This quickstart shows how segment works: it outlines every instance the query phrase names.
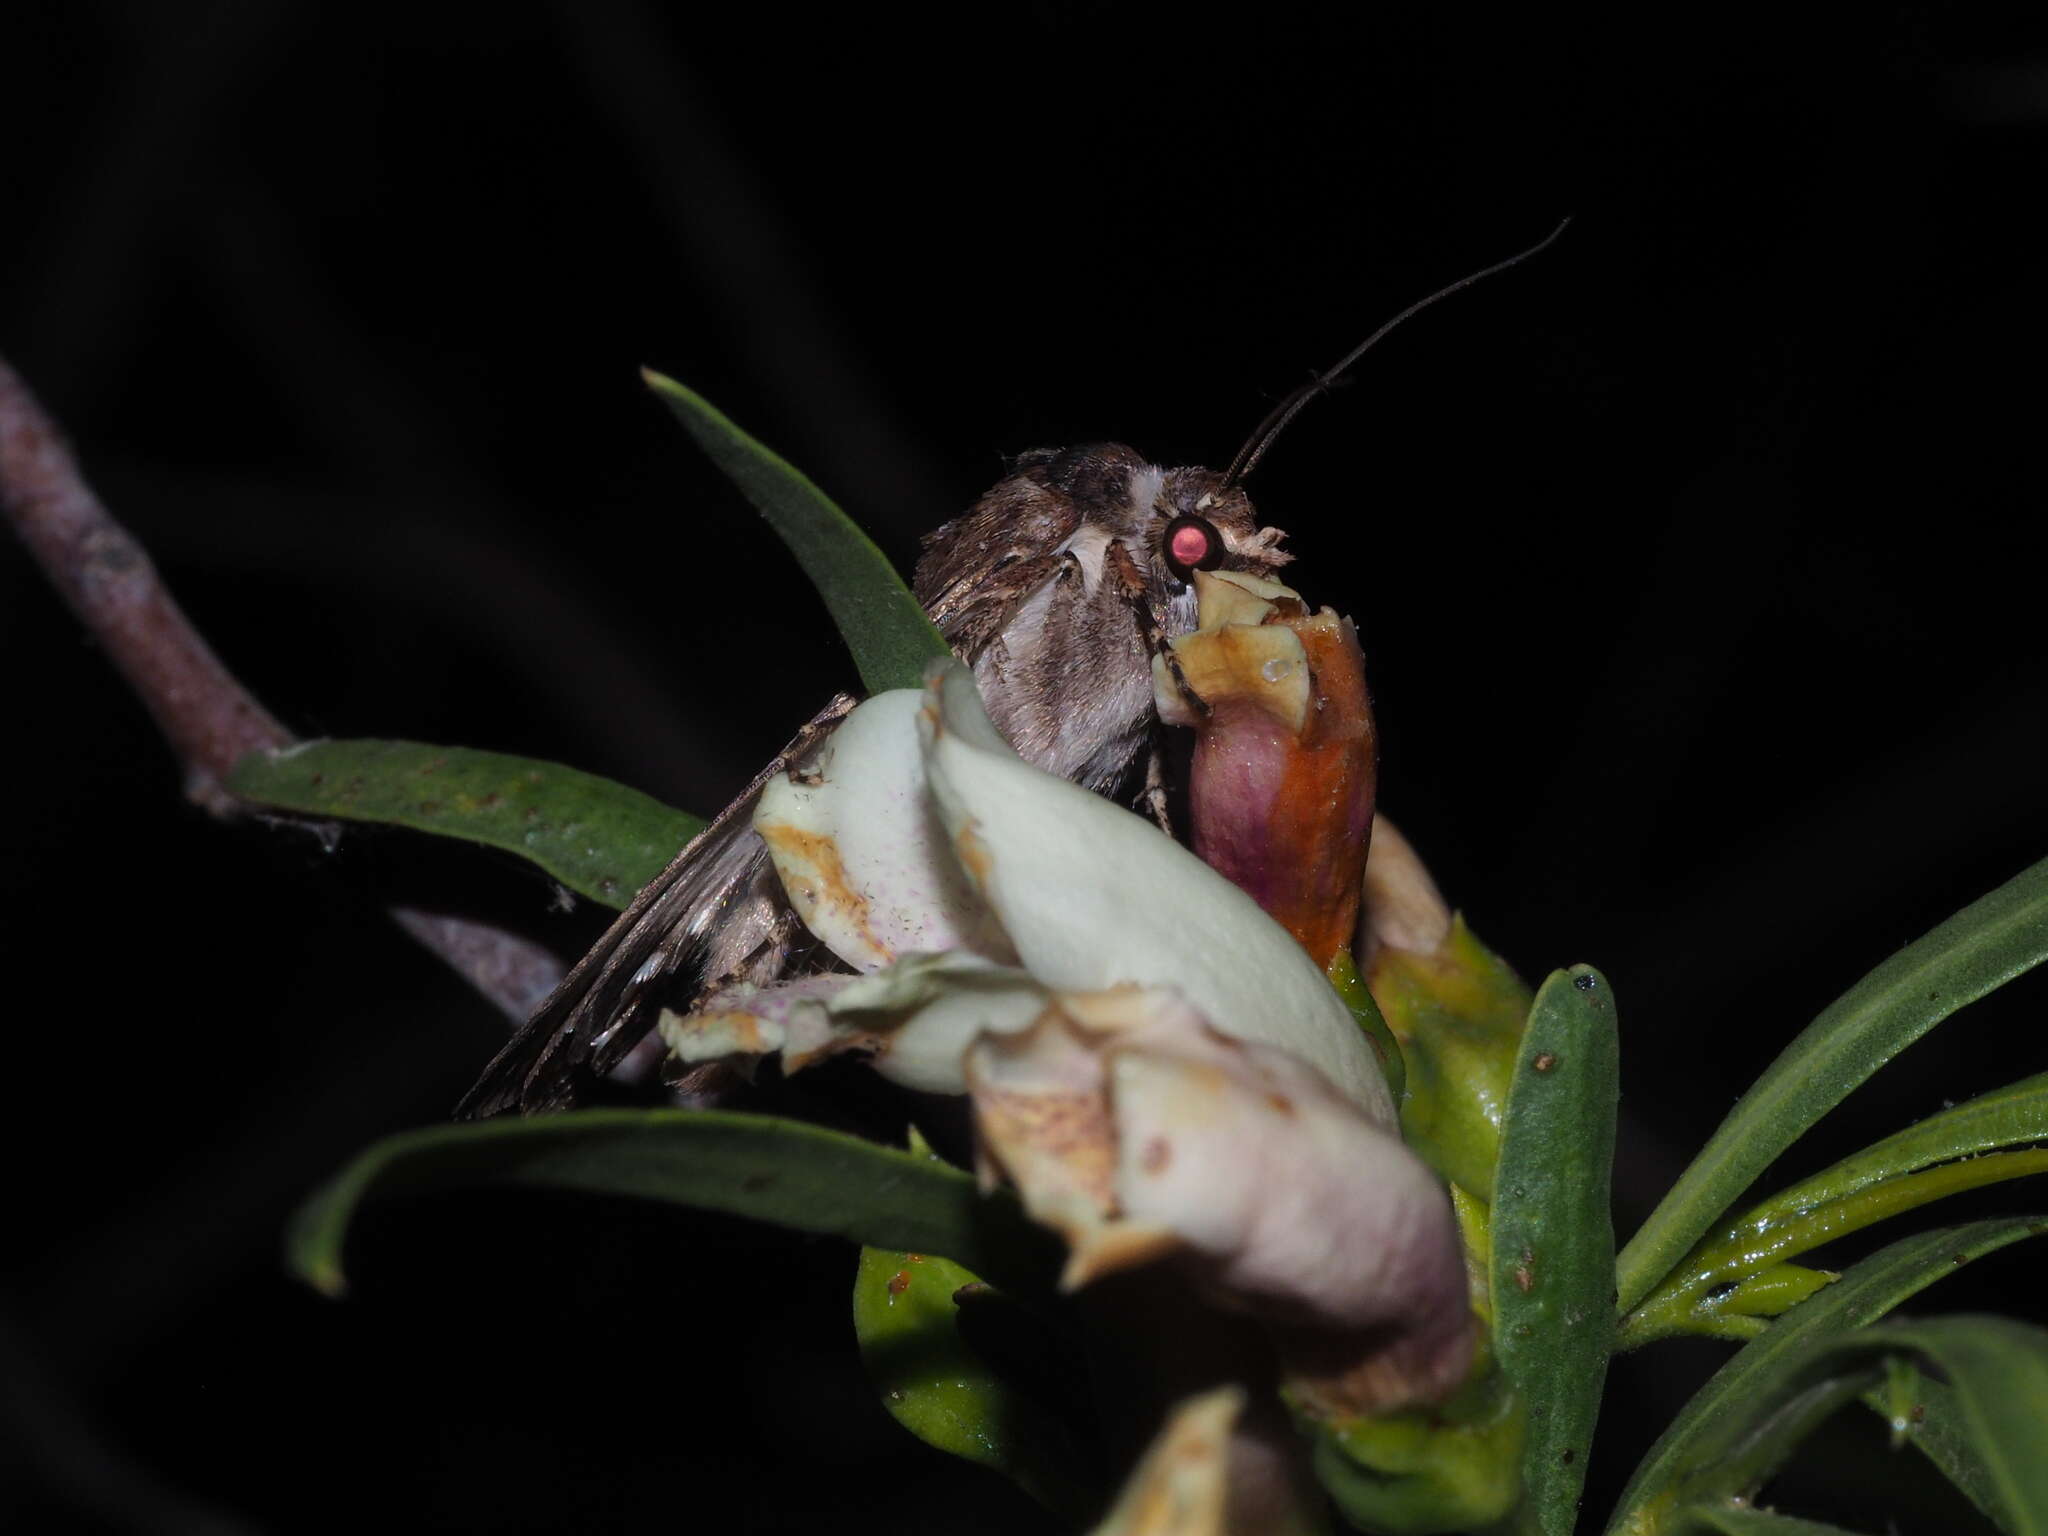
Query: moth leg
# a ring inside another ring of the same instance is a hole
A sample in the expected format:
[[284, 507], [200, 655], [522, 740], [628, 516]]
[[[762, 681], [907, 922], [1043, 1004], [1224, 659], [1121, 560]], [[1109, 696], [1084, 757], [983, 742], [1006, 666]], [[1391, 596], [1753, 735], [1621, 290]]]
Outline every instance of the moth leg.
[[[1126, 548], [1121, 542], [1111, 541], [1106, 550], [1106, 571], [1116, 579], [1120, 593], [1132, 611], [1147, 649], [1152, 656], [1162, 659], [1183, 701], [1194, 714], [1206, 719], [1211, 707], [1187, 682], [1178, 657], [1172, 649], [1165, 633], [1154, 618], [1143, 580]], [[1150, 795], [1150, 767], [1148, 766], [1148, 799]]]
[[1168, 811], [1164, 753], [1155, 727], [1147, 747], [1144, 790], [1143, 797], [1148, 810], [1159, 827], [1169, 837], [1178, 840]]

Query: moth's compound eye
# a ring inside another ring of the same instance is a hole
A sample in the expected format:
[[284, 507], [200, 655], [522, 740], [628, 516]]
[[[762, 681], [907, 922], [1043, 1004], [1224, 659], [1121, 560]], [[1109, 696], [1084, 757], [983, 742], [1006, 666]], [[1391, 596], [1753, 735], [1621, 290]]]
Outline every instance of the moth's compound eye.
[[1190, 579], [1194, 571], [1214, 569], [1221, 563], [1225, 553], [1224, 541], [1212, 524], [1200, 517], [1184, 514], [1168, 524], [1162, 540], [1162, 550], [1169, 568], [1177, 578], [1184, 582]]

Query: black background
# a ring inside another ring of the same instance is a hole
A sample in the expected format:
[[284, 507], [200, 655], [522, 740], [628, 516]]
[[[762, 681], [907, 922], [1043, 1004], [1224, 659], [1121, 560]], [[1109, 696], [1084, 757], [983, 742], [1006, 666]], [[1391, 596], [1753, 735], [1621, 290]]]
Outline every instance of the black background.
[[[1256, 477], [1263, 512], [1291, 532], [1296, 586], [1359, 620], [1385, 742], [1382, 796], [1484, 936], [1530, 976], [1585, 959], [1611, 976], [1626, 1032], [1619, 1222], [1629, 1231], [1755, 1071], [1816, 1009], [1891, 950], [2044, 853], [2040, 360], [2048, 351], [2039, 214], [2048, 136], [2048, 49], [1932, 8], [1889, 7], [1837, 29], [1698, 22], [1245, 11], [1209, 21], [1051, 4], [951, 17], [563, 4], [39, 4], [0, 20], [0, 346], [72, 432], [85, 465], [230, 664], [296, 731], [445, 740], [574, 761], [696, 810], [714, 809], [852, 669], [790, 561], [638, 385], [642, 362], [683, 377], [810, 471], [902, 561], [1026, 446], [1115, 437], [1167, 463], [1222, 461], [1271, 401], [1415, 296], [1577, 220], [1551, 253], [1412, 322], [1299, 422]], [[589, 1529], [1041, 1528], [1021, 1497], [917, 1448], [874, 1407], [850, 1354], [844, 1250], [656, 1212], [506, 1196], [395, 1209], [368, 1223], [348, 1304], [323, 1303], [282, 1275], [277, 1240], [294, 1200], [368, 1139], [439, 1118], [501, 1036], [499, 1020], [377, 915], [389, 900], [434, 901], [516, 923], [572, 952], [598, 925], [512, 863], [399, 837], [219, 827], [188, 806], [150, 725], [17, 548], [0, 547], [8, 1182], [0, 1520], [114, 1530]], [[1943, 1028], [1786, 1160], [1795, 1172], [1953, 1100], [2040, 1068], [2043, 986], [2025, 982]], [[1666, 1345], [1618, 1366], [1591, 1489], [1602, 1500], [1721, 1349]], [[1989, 1261], [1926, 1300], [2041, 1314], [2023, 1249]], [[1784, 1484], [1786, 1503], [1880, 1525], [1883, 1475]], [[1852, 1424], [1819, 1457], [1874, 1462], [1882, 1439]], [[1963, 1515], [1910, 1502], [1902, 1529], [1963, 1529]]]

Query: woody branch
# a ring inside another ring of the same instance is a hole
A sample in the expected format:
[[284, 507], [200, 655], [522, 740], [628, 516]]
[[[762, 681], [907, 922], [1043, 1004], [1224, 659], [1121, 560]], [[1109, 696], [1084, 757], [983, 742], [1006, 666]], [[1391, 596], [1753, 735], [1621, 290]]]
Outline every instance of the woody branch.
[[[62, 434], [12, 367], [0, 357], [0, 506], [36, 561], [149, 711], [183, 766], [187, 796], [215, 816], [231, 817], [247, 809], [225, 787], [231, 768], [246, 753], [288, 746], [294, 738], [231, 674], [185, 616], [142, 548], [88, 487]], [[523, 1021], [559, 978], [560, 965], [546, 950], [523, 938], [475, 921], [395, 906], [390, 917], [514, 1020]]]

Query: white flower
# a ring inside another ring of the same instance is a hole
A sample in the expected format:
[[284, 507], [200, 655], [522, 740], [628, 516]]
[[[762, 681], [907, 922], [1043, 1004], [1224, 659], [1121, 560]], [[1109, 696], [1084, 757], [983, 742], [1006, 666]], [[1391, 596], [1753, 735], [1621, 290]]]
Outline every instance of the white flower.
[[1246, 894], [1143, 819], [1024, 762], [994, 731], [964, 666], [936, 668], [924, 690], [883, 694], [856, 709], [814, 757], [764, 793], [755, 823], [800, 914], [820, 939], [860, 972], [723, 995], [687, 1019], [664, 1015], [663, 1036], [686, 1061], [779, 1051], [788, 1070], [848, 1048], [872, 1053], [877, 1070], [916, 1089], [972, 1094], [983, 1178], [1010, 1177], [1030, 1211], [1069, 1240], [1068, 1286], [1137, 1264], [1168, 1260], [1221, 1305], [1260, 1318], [1315, 1358], [1319, 1398], [1358, 1411], [1443, 1396], [1463, 1378], [1470, 1332], [1456, 1229], [1444, 1189], [1399, 1139], [1394, 1104], [1367, 1041], [1313, 959]]

